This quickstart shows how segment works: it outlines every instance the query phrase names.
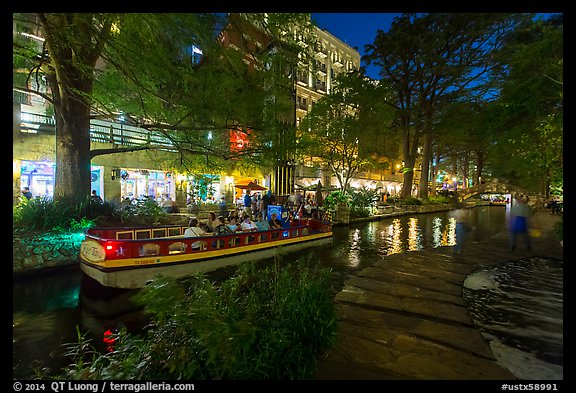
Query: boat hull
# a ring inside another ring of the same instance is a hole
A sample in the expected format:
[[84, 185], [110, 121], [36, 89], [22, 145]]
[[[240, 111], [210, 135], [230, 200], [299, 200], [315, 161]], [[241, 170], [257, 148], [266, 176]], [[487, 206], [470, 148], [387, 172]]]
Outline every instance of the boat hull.
[[146, 259], [151, 262], [145, 264], [110, 267], [103, 266], [82, 258], [80, 266], [83, 272], [105, 286], [110, 287], [129, 289], [141, 288], [160, 276], [178, 279], [189, 277], [195, 274], [213, 271], [224, 267], [236, 265], [246, 262], [273, 257], [279, 253], [289, 253], [311, 247], [323, 246], [332, 242], [332, 232], [327, 232], [282, 242], [282, 241], [239, 248], [228, 253], [222, 252], [203, 253], [203, 255], [191, 255], [187, 257], [178, 259], [167, 257], [157, 257]]

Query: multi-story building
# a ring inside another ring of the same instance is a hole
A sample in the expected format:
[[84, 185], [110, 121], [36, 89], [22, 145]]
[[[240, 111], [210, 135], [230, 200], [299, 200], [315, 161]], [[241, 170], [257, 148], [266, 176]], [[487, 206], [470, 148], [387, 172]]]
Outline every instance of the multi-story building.
[[[289, 165], [279, 167], [275, 173], [239, 173], [205, 174], [199, 179], [183, 170], [179, 173], [166, 165], [177, 154], [170, 147], [170, 142], [160, 136], [151, 136], [149, 132], [130, 124], [130, 118], [120, 116], [114, 119], [93, 119], [91, 123], [91, 143], [93, 147], [108, 147], [118, 145], [138, 145], [152, 141], [165, 148], [153, 153], [145, 151], [96, 156], [92, 161], [92, 188], [107, 200], [120, 200], [127, 197], [136, 198], [144, 195], [156, 198], [170, 197], [183, 207], [193, 188], [204, 190], [201, 196], [204, 201], [212, 197], [216, 200], [228, 194], [228, 203], [234, 200], [236, 184], [254, 181], [274, 190], [282, 190], [279, 194], [293, 193], [294, 188], [309, 189], [320, 180], [327, 190], [338, 185], [328, 169], [309, 159], [297, 166]], [[13, 145], [13, 201], [18, 202], [21, 188], [29, 185], [34, 196], [51, 196], [53, 192], [55, 159], [55, 124], [49, 108], [42, 99], [30, 94], [14, 91]], [[293, 74], [293, 114], [287, 117], [287, 122], [294, 121], [296, 128], [316, 102], [331, 91], [334, 79], [341, 73], [357, 70], [360, 66], [360, 55], [357, 51], [328, 32], [315, 27], [315, 45], [308, 46], [312, 63], [299, 62]], [[400, 172], [400, 162], [391, 161], [389, 170], [361, 174], [351, 186], [378, 188], [393, 195], [399, 191], [402, 179]], [[219, 36], [223, 44], [241, 49], [240, 42], [246, 42], [247, 34], [252, 37], [250, 52], [268, 48], [270, 40], [256, 28], [245, 32]], [[32, 32], [26, 35], [32, 40], [43, 41], [39, 35]], [[258, 65], [247, 54], [246, 61], [256, 70]], [[204, 182], [201, 188], [197, 186], [199, 181]], [[13, 28], [14, 34], [22, 29]]]

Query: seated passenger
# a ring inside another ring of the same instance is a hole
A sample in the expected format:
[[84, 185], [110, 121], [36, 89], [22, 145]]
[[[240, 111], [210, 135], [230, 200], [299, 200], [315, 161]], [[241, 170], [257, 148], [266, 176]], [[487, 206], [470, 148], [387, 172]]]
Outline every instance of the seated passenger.
[[214, 232], [214, 227], [216, 224], [217, 219], [216, 214], [212, 211], [208, 213], [208, 217], [206, 223], [208, 233], [209, 232]]
[[232, 217], [229, 218], [229, 222], [227, 225], [232, 232], [236, 232], [239, 228], [239, 227], [237, 224], [236, 218]]
[[232, 234], [233, 232], [227, 224], [225, 218], [221, 216], [217, 218], [217, 219], [214, 223], [214, 229], [213, 234], [216, 235], [221, 235]]
[[[184, 233], [185, 238], [186, 237], [195, 237], [206, 236], [209, 234], [206, 232], [198, 227], [198, 219], [194, 217], [190, 219], [189, 224], [189, 228], [186, 229]], [[201, 245], [201, 242], [197, 241], [192, 244], [192, 249], [200, 249]]]
[[256, 224], [257, 229], [261, 231], [268, 230], [270, 229], [270, 225], [268, 221], [264, 220], [262, 216], [262, 212], [260, 212], [256, 217], [255, 226]]
[[282, 222], [277, 218], [277, 214], [276, 213], [272, 213], [271, 216], [271, 218], [269, 222], [271, 229], [276, 229], [283, 228]]
[[255, 224], [251, 221], [250, 216], [246, 214], [245, 216], [244, 214], [243, 220], [241, 224], [241, 229], [246, 232], [258, 230]]

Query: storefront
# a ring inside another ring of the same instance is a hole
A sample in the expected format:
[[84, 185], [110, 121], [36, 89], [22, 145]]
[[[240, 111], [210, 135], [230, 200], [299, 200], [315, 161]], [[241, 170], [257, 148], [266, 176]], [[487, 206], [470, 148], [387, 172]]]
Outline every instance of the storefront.
[[143, 169], [129, 169], [125, 168], [120, 170], [121, 194], [121, 198], [137, 199], [141, 199], [145, 197], [149, 197], [158, 201], [162, 198], [170, 197], [173, 200], [175, 200], [175, 182], [170, 172], [158, 171]]
[[[52, 198], [54, 195], [55, 171], [55, 163], [48, 161], [36, 161], [22, 160], [20, 163], [20, 188], [29, 187], [34, 198], [38, 197], [42, 198], [45, 197]], [[103, 179], [102, 180], [103, 167], [99, 166], [91, 166], [91, 190], [96, 190], [97, 194], [104, 198]]]

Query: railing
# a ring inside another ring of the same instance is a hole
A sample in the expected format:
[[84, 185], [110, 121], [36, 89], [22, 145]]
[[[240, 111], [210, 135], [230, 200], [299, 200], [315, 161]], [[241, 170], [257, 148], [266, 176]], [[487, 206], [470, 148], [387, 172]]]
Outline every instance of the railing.
[[282, 240], [304, 237], [314, 233], [330, 232], [330, 224], [309, 220], [306, 224], [286, 227], [281, 229], [274, 229], [263, 231], [241, 232], [223, 235], [194, 237], [186, 237], [182, 236], [185, 226], [177, 226], [153, 228], [137, 228], [122, 230], [114, 229], [91, 230], [86, 234], [86, 238], [97, 241], [105, 247], [106, 260], [113, 260], [154, 256], [165, 256], [179, 254], [195, 254], [210, 251], [221, 250], [274, 242]]
[[[126, 146], [135, 146], [149, 144], [166, 148], [169, 150], [175, 150], [174, 145], [170, 139], [156, 132], [120, 123], [98, 120], [95, 119], [90, 121], [90, 138], [92, 142], [100, 142]], [[34, 113], [25, 112], [21, 112], [21, 128], [29, 130], [35, 130], [36, 132], [55, 133], [55, 121], [53, 117]]]

